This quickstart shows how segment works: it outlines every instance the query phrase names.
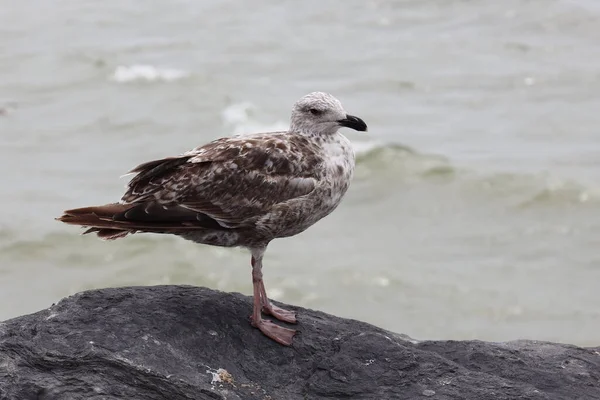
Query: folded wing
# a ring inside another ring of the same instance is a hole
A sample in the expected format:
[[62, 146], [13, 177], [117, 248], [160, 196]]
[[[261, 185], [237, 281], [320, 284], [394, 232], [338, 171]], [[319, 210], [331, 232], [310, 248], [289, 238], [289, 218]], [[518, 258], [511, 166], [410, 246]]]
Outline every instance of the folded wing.
[[314, 190], [319, 178], [316, 166], [319, 161], [316, 147], [302, 137], [283, 133], [271, 134], [263, 136], [257, 135], [219, 139], [180, 156], [144, 163], [130, 171], [137, 174], [128, 184], [128, 190], [122, 198], [122, 203], [136, 205], [129, 214], [122, 215], [129, 220], [165, 221], [169, 219], [178, 220], [192, 219], [207, 224], [207, 218], [216, 222], [221, 228], [237, 228], [251, 225], [276, 205], [308, 194]]

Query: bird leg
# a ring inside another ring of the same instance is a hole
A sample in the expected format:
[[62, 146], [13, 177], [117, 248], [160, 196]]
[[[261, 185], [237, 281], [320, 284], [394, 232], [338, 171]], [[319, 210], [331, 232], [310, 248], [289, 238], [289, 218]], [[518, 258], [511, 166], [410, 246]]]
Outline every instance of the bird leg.
[[[273, 312], [274, 306], [269, 303], [266, 297], [266, 293], [262, 279], [262, 255], [264, 251], [253, 253], [252, 262], [253, 298], [253, 304], [252, 325], [257, 328], [268, 337], [283, 345], [291, 346], [292, 339], [297, 331], [282, 327], [262, 318], [261, 313], [265, 305], [265, 301], [263, 297], [270, 306], [269, 310]], [[290, 311], [280, 309], [279, 307], [274, 307], [278, 310], [282, 311], [281, 315], [284, 315]], [[276, 314], [278, 311], [274, 311]], [[276, 315], [270, 314], [276, 317]]]

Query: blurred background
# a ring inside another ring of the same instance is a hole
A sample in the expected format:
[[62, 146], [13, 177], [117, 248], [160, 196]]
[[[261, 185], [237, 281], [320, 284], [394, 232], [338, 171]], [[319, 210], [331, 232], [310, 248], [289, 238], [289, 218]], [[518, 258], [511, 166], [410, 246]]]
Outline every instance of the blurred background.
[[271, 298], [364, 321], [420, 339], [478, 339], [499, 341], [527, 338], [598, 346], [600, 325], [600, 4], [597, 0], [476, 0], [258, 1], [186, 0], [158, 1], [106, 0], [0, 1], [0, 320], [40, 310], [68, 295], [87, 289], [128, 285], [189, 284], [251, 294], [250, 257], [246, 250], [208, 247], [167, 236], [141, 234], [114, 242], [103, 242], [53, 220], [65, 209], [118, 201], [127, 181], [118, 177], [140, 162], [180, 153], [218, 137], [237, 133], [286, 129], [292, 104], [302, 95], [316, 90], [334, 93], [349, 112], [363, 118], [370, 125], [368, 134], [346, 132], [357, 148], [357, 175], [343, 203], [334, 213], [299, 236], [273, 241], [265, 258], [265, 279]]

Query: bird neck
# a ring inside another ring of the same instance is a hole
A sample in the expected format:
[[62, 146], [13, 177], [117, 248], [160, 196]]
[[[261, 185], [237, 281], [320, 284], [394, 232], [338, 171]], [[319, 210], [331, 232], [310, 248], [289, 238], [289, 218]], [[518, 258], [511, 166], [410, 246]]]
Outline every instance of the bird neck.
[[290, 131], [309, 138], [312, 140], [321, 141], [333, 141], [338, 134], [339, 127], [335, 126], [329, 129], [321, 130], [317, 131], [313, 129], [308, 129], [304, 127], [291, 126]]

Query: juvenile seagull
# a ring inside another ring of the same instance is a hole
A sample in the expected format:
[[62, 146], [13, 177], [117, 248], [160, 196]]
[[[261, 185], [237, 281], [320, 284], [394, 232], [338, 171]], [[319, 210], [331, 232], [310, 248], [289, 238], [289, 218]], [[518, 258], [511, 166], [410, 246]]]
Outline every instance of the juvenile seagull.
[[337, 207], [348, 188], [354, 171], [355, 158], [351, 143], [338, 131], [341, 126], [365, 132], [368, 126], [360, 118], [347, 114], [338, 100], [330, 94], [315, 91], [298, 100], [293, 107], [289, 131], [253, 134], [218, 139], [178, 156], [147, 162], [136, 167], [130, 173], [136, 174], [128, 184], [128, 189], [119, 203], [68, 210], [57, 220], [70, 224], [89, 227], [84, 233], [96, 233], [98, 237], [107, 240], [117, 239], [138, 232], [173, 234], [198, 243], [228, 247], [241, 246], [249, 249], [251, 253], [253, 292], [252, 324], [267, 336], [283, 345], [291, 345], [295, 331], [275, 324], [261, 317], [261, 312], [288, 323], [296, 323], [295, 313], [276, 306], [269, 301], [263, 281], [262, 266], [263, 255], [270, 241], [276, 238], [293, 236], [303, 231], [330, 213]]

